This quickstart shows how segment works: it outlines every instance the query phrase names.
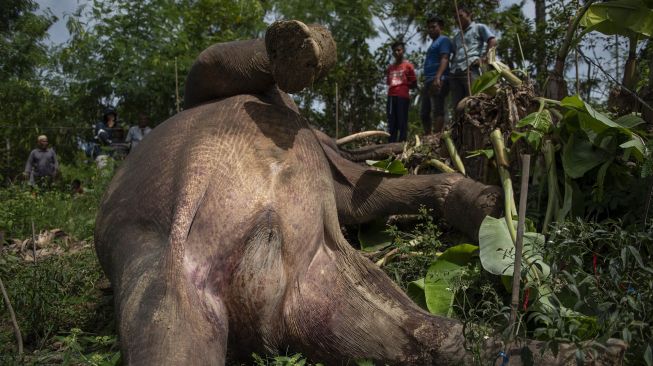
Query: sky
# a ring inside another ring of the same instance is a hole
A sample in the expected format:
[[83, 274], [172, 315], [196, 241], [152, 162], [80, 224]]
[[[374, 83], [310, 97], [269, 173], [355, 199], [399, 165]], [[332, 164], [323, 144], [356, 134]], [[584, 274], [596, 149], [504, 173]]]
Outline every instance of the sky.
[[[88, 3], [90, 0], [37, 0], [41, 13], [49, 9], [59, 20], [49, 29], [49, 39], [46, 41], [51, 45], [57, 45], [66, 42], [69, 36], [66, 26], [67, 17], [74, 12], [78, 7]], [[408, 53], [422, 50], [426, 48], [427, 44], [422, 44], [416, 39], [419, 37], [414, 37], [413, 41], [407, 44], [407, 49]], [[523, 11], [525, 16], [532, 19], [534, 18], [534, 4], [533, 0], [526, 0], [523, 7]], [[367, 41], [371, 48], [374, 49], [385, 43], [387, 36], [381, 34], [376, 38]], [[514, 4], [520, 3], [520, 0], [500, 0], [500, 6], [504, 8]], [[581, 63], [581, 75], [583, 75], [587, 69], [586, 63]], [[567, 78], [573, 78], [575, 74], [569, 70], [567, 72]], [[607, 54], [605, 50], [597, 52], [602, 55]]]

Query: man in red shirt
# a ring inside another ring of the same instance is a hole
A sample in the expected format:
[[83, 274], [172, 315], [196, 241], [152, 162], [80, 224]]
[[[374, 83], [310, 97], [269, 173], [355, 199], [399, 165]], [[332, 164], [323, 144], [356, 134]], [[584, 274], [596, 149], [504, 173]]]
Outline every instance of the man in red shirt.
[[415, 89], [417, 82], [414, 67], [411, 63], [403, 58], [405, 49], [404, 43], [400, 41], [392, 43], [392, 50], [395, 62], [388, 67], [387, 72], [386, 82], [388, 86], [387, 111], [389, 134], [390, 132], [389, 142], [405, 141], [407, 136], [408, 109], [410, 100], [409, 89]]

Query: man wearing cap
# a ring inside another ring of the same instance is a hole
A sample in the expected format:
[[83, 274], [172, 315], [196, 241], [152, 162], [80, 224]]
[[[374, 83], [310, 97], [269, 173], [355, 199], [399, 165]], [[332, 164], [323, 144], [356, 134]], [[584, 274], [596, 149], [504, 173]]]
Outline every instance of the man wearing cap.
[[48, 138], [44, 134], [37, 137], [37, 148], [31, 151], [25, 167], [24, 175], [29, 178], [29, 184], [34, 185], [38, 183], [42, 183], [49, 184], [52, 179], [58, 174], [58, 162], [54, 150], [48, 147]]

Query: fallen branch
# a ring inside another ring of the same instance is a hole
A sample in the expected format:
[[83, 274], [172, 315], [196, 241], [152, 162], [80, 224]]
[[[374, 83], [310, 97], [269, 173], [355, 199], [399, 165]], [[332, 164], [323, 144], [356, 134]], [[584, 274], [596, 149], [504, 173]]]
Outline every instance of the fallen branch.
[[382, 258], [375, 263], [377, 266], [382, 267], [386, 264], [399, 252], [399, 248], [394, 248], [383, 256]]

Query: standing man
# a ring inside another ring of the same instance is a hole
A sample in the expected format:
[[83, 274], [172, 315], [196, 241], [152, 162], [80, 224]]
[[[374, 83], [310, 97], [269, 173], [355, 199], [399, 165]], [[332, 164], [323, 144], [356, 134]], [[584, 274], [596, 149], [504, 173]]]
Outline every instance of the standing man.
[[149, 122], [148, 117], [143, 113], [139, 113], [139, 122], [137, 126], [132, 126], [129, 130], [125, 140], [126, 143], [130, 143], [130, 152], [134, 149], [146, 135], [150, 133], [152, 129], [148, 126]]
[[44, 134], [37, 137], [37, 148], [31, 151], [25, 167], [24, 175], [29, 178], [29, 184], [32, 185], [43, 183], [48, 186], [58, 173], [58, 163], [55, 152], [52, 148], [48, 148], [48, 138]]
[[441, 132], [444, 126], [444, 107], [445, 99], [449, 91], [448, 72], [449, 74], [449, 56], [452, 50], [451, 42], [449, 38], [441, 34], [444, 23], [442, 19], [436, 16], [430, 16], [427, 20], [427, 32], [432, 41], [427, 51], [424, 67], [424, 87], [422, 92], [421, 115], [422, 123], [425, 135]]
[[[455, 112], [459, 102], [465, 97], [470, 95], [469, 87], [480, 75], [480, 65], [486, 61], [487, 51], [491, 48], [496, 46], [496, 37], [486, 25], [472, 21], [472, 14], [468, 7], [462, 6], [458, 8], [456, 16], [462, 29], [453, 38], [454, 54], [451, 64], [451, 76], [450, 78], [452, 98], [452, 106]], [[468, 83], [468, 71], [470, 79]]]
[[414, 67], [409, 61], [404, 60], [405, 44], [401, 41], [396, 41], [391, 46], [394, 58], [394, 63], [389, 66], [386, 73], [386, 83], [388, 86], [387, 111], [388, 125], [390, 135], [389, 142], [405, 141], [407, 137], [408, 119], [408, 112], [410, 101], [409, 89], [414, 89], [416, 86], [416, 77]]

